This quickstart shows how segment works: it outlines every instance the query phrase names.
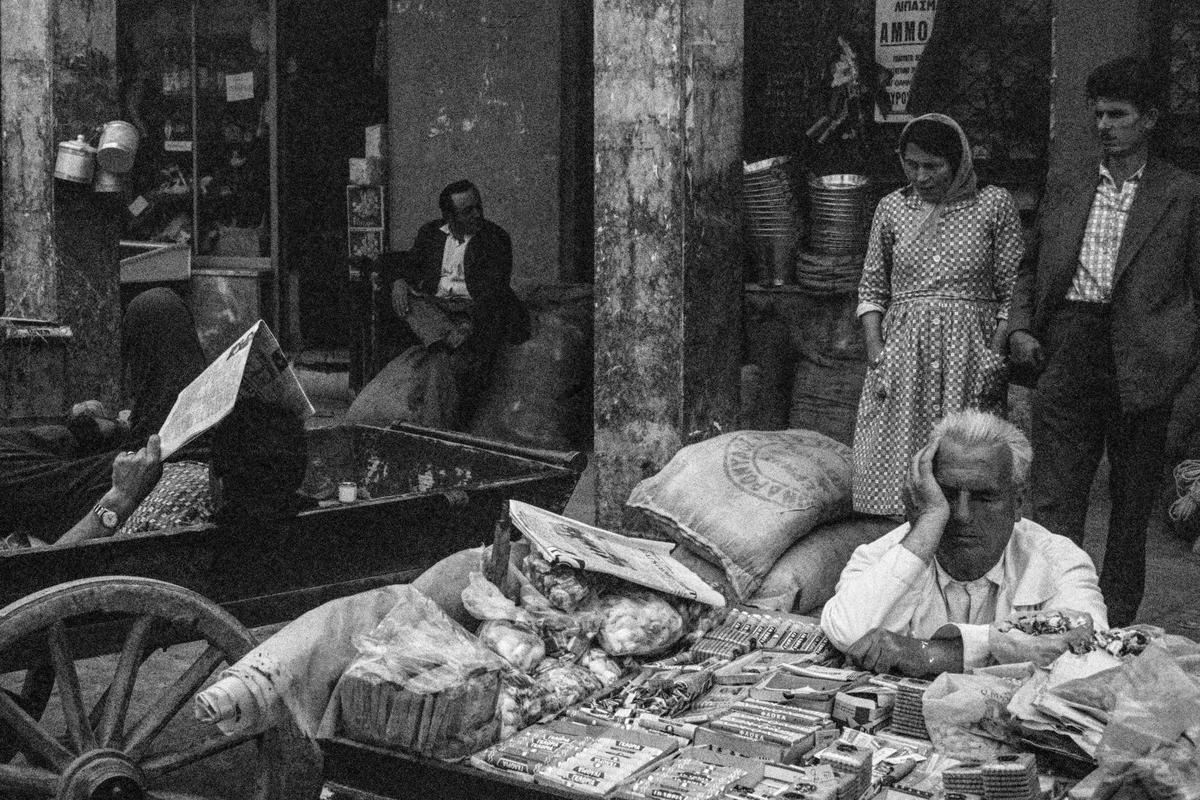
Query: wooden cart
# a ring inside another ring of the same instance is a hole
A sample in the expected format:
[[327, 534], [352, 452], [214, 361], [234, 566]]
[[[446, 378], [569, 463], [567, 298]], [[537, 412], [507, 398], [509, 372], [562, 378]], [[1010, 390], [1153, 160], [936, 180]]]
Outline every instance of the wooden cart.
[[[288, 620], [330, 599], [412, 579], [447, 554], [489, 541], [510, 497], [561, 512], [587, 463], [583, 454], [534, 451], [473, 437], [404, 425], [391, 429], [349, 426], [310, 431], [308, 485], [332, 486], [349, 479], [368, 490], [371, 498], [309, 510], [268, 529], [249, 530], [206, 525], [75, 545], [0, 552], [0, 675], [7, 675], [0, 694], [0, 797], [49, 797], [61, 800], [204, 797], [205, 791], [156, 789], [179, 771], [251, 741], [258, 747], [255, 797], [280, 797], [282, 763], [276, 732], [163, 743], [163, 731], [223, 664], [233, 663], [257, 644], [248, 628]], [[208, 645], [159, 692], [133, 702], [139, 671], [154, 652], [170, 644], [200, 640]], [[99, 697], [88, 698], [79, 678], [81, 660], [103, 654], [117, 654]], [[45, 712], [55, 687], [62, 704]]]

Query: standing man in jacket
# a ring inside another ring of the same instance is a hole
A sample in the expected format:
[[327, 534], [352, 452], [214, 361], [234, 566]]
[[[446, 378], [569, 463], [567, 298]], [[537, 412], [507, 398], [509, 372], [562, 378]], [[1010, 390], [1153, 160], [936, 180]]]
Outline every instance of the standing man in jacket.
[[1169, 419], [1175, 397], [1194, 367], [1200, 343], [1197, 299], [1200, 295], [1200, 181], [1148, 152], [1151, 135], [1160, 118], [1160, 82], [1142, 60], [1126, 57], [1099, 66], [1086, 82], [1102, 154], [1098, 168], [1094, 161], [1046, 188], [1032, 247], [1027, 252], [1015, 286], [1010, 313], [1009, 347], [1014, 364], [1037, 375], [1032, 404], [1032, 518], [1045, 527], [1082, 544], [1089, 489], [1103, 453], [1109, 457], [1112, 508], [1100, 582], [1112, 625], [1126, 625], [1134, 620], [1145, 589], [1145, 529], [1159, 489]]
[[489, 387], [503, 345], [523, 343], [530, 335], [529, 314], [510, 285], [513, 262], [511, 237], [502, 227], [485, 218], [480, 192], [469, 180], [459, 180], [445, 187], [437, 199], [442, 218], [430, 221], [420, 227], [411, 250], [404, 254], [392, 290], [393, 309], [427, 348], [448, 350], [458, 396], [458, 407], [451, 416], [460, 428], [466, 425]]

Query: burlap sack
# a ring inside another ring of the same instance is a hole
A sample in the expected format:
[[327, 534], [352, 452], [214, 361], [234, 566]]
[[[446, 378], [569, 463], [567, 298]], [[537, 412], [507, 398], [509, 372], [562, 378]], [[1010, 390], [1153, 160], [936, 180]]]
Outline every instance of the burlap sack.
[[626, 504], [644, 512], [663, 532], [723, 567], [739, 600], [749, 598], [788, 547], [823, 522], [844, 516], [850, 510], [850, 448], [812, 431], [792, 430], [788, 431], [742, 431], [720, 436], [681, 449], [661, 472], [635, 486]]
[[874, 541], [895, 527], [895, 521], [874, 517], [861, 516], [822, 525], [793, 545], [782, 555], [767, 575], [748, 603], [757, 607], [803, 614], [816, 610], [833, 596], [840, 575], [857, 547]]

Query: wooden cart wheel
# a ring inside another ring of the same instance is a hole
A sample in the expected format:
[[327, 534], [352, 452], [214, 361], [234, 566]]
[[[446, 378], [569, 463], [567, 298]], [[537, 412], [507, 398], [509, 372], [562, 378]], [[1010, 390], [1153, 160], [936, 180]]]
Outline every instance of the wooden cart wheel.
[[[23, 755], [8, 763], [0, 763], [0, 794], [71, 800], [176, 800], [206, 796], [190, 784], [183, 793], [176, 789], [181, 770], [247, 744], [254, 747], [254, 797], [266, 800], [278, 799], [283, 760], [274, 731], [225, 736], [216, 731], [197, 741], [162, 743], [164, 731], [222, 664], [235, 662], [257, 645], [251, 633], [227, 612], [191, 590], [153, 579], [123, 576], [90, 578], [54, 586], [0, 609], [0, 653], [35, 635], [44, 635], [61, 703], [62, 724], [56, 729], [32, 716], [8, 693], [0, 692], [0, 723], [6, 724], [11, 745]], [[112, 614], [131, 622], [107, 687], [88, 710], [67, 632], [72, 619]], [[166, 627], [186, 630], [208, 646], [167, 687], [139, 697], [146, 709], [131, 722], [131, 706], [139, 673], [156, 633]]]
[[[48, 662], [30, 666], [24, 674], [19, 691], [14, 692], [0, 687], [0, 693], [6, 694], [13, 699], [29, 714], [35, 718], [40, 718], [50, 698], [54, 684], [54, 670]], [[0, 763], [6, 763], [20, 751], [15, 747], [15, 734], [0, 719]]]

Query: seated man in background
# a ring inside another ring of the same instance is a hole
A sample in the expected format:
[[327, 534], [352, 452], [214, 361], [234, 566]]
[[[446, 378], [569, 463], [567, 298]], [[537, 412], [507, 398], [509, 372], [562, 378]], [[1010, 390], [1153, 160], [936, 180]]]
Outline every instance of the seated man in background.
[[971, 410], [950, 414], [936, 424], [929, 443], [912, 458], [907, 490], [910, 522], [855, 551], [839, 580], [835, 595], [824, 607], [820, 624], [833, 643], [864, 669], [920, 676], [981, 666], [1005, 654], [993, 651], [989, 635], [992, 624], [1023, 612], [1058, 610], [1088, 613], [1096, 630], [1107, 629], [1106, 609], [1092, 561], [1077, 545], [1020, 516], [1018, 510], [1029, 471], [1032, 450], [1026, 437], [1012, 424], [990, 414]]
[[418, 231], [410, 252], [395, 255], [399, 263], [384, 264], [385, 272], [398, 276], [391, 288], [393, 310], [405, 322], [418, 340], [432, 350], [447, 351], [458, 395], [458, 407], [446, 415], [452, 425], [462, 428], [468, 423], [491, 380], [502, 346], [521, 343], [529, 337], [529, 315], [510, 285], [513, 263], [511, 239], [505, 229], [485, 218], [479, 190], [470, 181], [462, 180], [447, 185], [438, 196], [441, 218], [427, 222]]

